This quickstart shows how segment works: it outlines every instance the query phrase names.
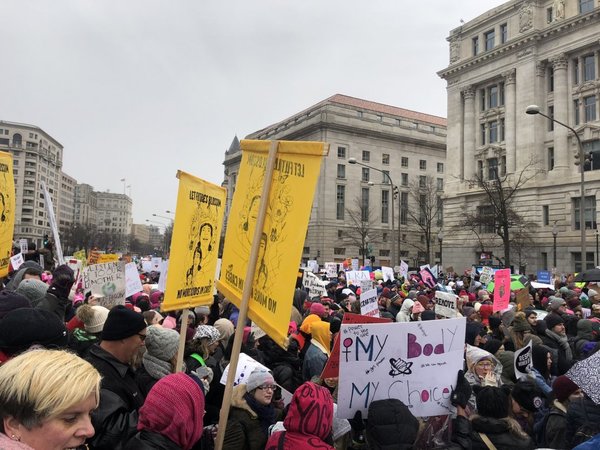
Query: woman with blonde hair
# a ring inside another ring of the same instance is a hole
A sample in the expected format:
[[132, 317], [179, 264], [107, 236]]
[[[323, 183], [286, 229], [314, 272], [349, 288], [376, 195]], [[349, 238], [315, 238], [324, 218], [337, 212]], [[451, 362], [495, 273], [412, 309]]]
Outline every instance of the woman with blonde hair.
[[0, 448], [9, 450], [16, 449], [52, 450], [78, 447], [84, 444], [86, 440], [95, 434], [89, 414], [99, 405], [100, 374], [91, 364], [75, 355], [64, 351], [39, 349], [27, 352], [8, 361], [0, 367]]

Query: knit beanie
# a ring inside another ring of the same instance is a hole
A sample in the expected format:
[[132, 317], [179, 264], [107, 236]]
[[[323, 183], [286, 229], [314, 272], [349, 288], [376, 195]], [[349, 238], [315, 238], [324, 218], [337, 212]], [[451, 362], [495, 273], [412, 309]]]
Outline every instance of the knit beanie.
[[265, 384], [275, 384], [275, 381], [271, 372], [266, 370], [263, 368], [256, 367], [250, 374], [247, 379], [246, 384], [246, 388], [247, 392], [252, 392], [257, 388]]
[[199, 325], [196, 329], [193, 339], [197, 339], [208, 338], [208, 345], [214, 344], [214, 343], [218, 342], [220, 338], [220, 334], [218, 330], [214, 326], [206, 325]]
[[555, 397], [558, 401], [563, 402], [569, 398], [569, 396], [579, 389], [579, 387], [565, 375], [561, 375], [555, 379], [552, 385], [552, 391]]
[[466, 343], [470, 345], [474, 345], [476, 337], [480, 334], [483, 329], [483, 325], [478, 322], [467, 322], [466, 327], [465, 335], [465, 339]]
[[512, 398], [518, 403], [520, 407], [530, 412], [534, 413], [544, 405], [543, 396], [542, 392], [536, 385], [534, 381], [528, 380], [519, 380], [514, 386], [511, 393]]
[[488, 339], [483, 348], [483, 349], [487, 351], [493, 355], [497, 354], [496, 353], [500, 348], [503, 344], [499, 339], [489, 338], [491, 339]]
[[12, 311], [5, 315], [0, 322], [0, 350], [10, 356], [15, 355], [24, 351], [35, 345], [39, 345], [49, 348], [63, 348], [67, 346], [68, 340], [67, 330], [64, 323], [52, 312], [40, 309], [25, 308], [21, 308]]
[[488, 386], [484, 387], [477, 393], [476, 398], [477, 411], [480, 416], [498, 419], [508, 417], [509, 411], [509, 394], [504, 389], [497, 387]]
[[467, 318], [476, 312], [474, 307], [466, 306], [464, 306], [462, 310], [462, 312], [463, 316]]
[[596, 296], [598, 296], [598, 292], [592, 289], [588, 289], [588, 294], [587, 294], [589, 298]]
[[147, 328], [145, 343], [147, 353], [163, 361], [169, 361], [173, 359], [178, 350], [179, 334], [177, 331], [153, 325]]
[[11, 311], [15, 310], [19, 308], [32, 308], [31, 304], [28, 298], [21, 294], [5, 289], [0, 292], [0, 320]]
[[107, 341], [114, 341], [124, 339], [133, 336], [146, 328], [146, 324], [142, 315], [128, 309], [122, 305], [117, 305], [110, 310], [104, 325], [101, 338]]
[[554, 297], [550, 297], [550, 299], [547, 308], [550, 311], [554, 311], [558, 310], [561, 306], [565, 305], [567, 303], [562, 298]]
[[15, 292], [24, 296], [28, 298], [34, 308], [43, 298], [44, 298], [49, 287], [47, 284], [40, 280], [34, 278], [30, 278], [21, 281]]
[[83, 323], [86, 331], [93, 334], [101, 332], [103, 328], [109, 313], [108, 309], [99, 305], [91, 306], [87, 304], [83, 304], [77, 309], [76, 314], [77, 318]]
[[436, 319], [435, 312], [432, 310], [425, 310], [425, 311], [421, 313], [421, 320], [424, 321], [430, 320], [434, 320]]
[[315, 314], [319, 316], [319, 317], [323, 317], [325, 315], [326, 311], [324, 305], [320, 303], [315, 302], [314, 304], [313, 302], [310, 308], [310, 314]]
[[366, 426], [366, 435], [369, 449], [377, 450], [389, 448], [395, 448], [399, 449], [412, 448], [415, 441], [418, 435], [419, 427], [419, 422], [405, 404], [401, 400], [390, 398], [371, 402], [368, 409], [368, 420]]
[[498, 317], [494, 316], [490, 316], [488, 320], [489, 320], [489, 325], [491, 329], [498, 329], [502, 323], [501, 319]]
[[234, 333], [235, 329], [232, 322], [228, 319], [222, 318], [215, 321], [214, 326], [220, 333], [220, 341], [225, 343], [229, 340], [230, 336]]
[[524, 312], [517, 312], [515, 315], [513, 322], [513, 331], [518, 332], [522, 332], [531, 331], [531, 327], [527, 320], [526, 316]]
[[139, 431], [145, 430], [160, 434], [174, 442], [179, 449], [190, 450], [197, 442], [203, 433], [203, 419], [205, 407], [205, 399], [200, 385], [184, 372], [174, 373], [160, 379], [150, 390], [143, 405], [139, 411], [139, 418], [137, 427]]
[[543, 319], [546, 323], [548, 330], [552, 330], [553, 327], [559, 324], [563, 324], [564, 322], [563, 318], [559, 315], [558, 314], [550, 313]]
[[568, 307], [572, 310], [581, 305], [580, 299], [576, 297], [571, 297], [567, 302]]

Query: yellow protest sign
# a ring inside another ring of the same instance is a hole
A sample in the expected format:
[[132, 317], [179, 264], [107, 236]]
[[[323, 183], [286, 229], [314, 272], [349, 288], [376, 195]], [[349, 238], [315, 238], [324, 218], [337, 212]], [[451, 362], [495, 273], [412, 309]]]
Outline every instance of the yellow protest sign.
[[[260, 243], [248, 312], [250, 318], [281, 346], [285, 344], [290, 317], [293, 296], [315, 189], [319, 175], [322, 156], [328, 151], [328, 145], [320, 142], [291, 142], [281, 141], [278, 147], [264, 224], [260, 238]], [[240, 306], [259, 207], [268, 153], [271, 142], [243, 140], [241, 144], [242, 154], [240, 169], [228, 221], [221, 268], [221, 275], [216, 287], [231, 301]]]
[[0, 152], [0, 277], [6, 277], [8, 273], [13, 244], [14, 219], [15, 207], [15, 193], [12, 154], [5, 152]]
[[87, 264], [87, 260], [86, 253], [85, 249], [78, 251], [73, 253], [73, 258], [74, 258], [82, 262], [83, 267], [85, 267]]
[[226, 198], [225, 189], [181, 171], [178, 172], [179, 186], [171, 247], [165, 296], [161, 309], [167, 311], [212, 304], [215, 276]]
[[114, 254], [99, 254], [97, 260], [96, 264], [100, 264], [108, 262], [115, 262], [119, 260], [119, 259], [118, 255]]

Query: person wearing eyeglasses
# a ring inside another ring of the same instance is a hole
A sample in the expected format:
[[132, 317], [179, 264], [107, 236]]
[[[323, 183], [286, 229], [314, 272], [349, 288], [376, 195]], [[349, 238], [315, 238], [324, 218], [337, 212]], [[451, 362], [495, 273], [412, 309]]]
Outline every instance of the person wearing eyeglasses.
[[272, 373], [262, 368], [256, 368], [251, 372], [246, 381], [234, 387], [230, 411], [222, 450], [263, 450], [267, 442], [269, 428], [276, 420], [277, 409], [271, 404], [275, 392], [276, 386]]
[[109, 313], [103, 327], [100, 344], [96, 344], [90, 348], [87, 359], [98, 371], [102, 377], [99, 407], [92, 413], [92, 421], [95, 431], [94, 437], [88, 442], [91, 449], [96, 450], [119, 450], [123, 448], [123, 444], [137, 432], [138, 412], [144, 401], [144, 397], [135, 380], [135, 374], [130, 364], [134, 357], [143, 346], [146, 338], [146, 323], [142, 315], [123, 306], [114, 306]]
[[[486, 386], [499, 387], [503, 384], [501, 379], [502, 369], [502, 365], [497, 358], [487, 351], [467, 344], [466, 355], [466, 361], [468, 370], [464, 376], [471, 386]], [[476, 409], [475, 395], [472, 394], [468, 404], [470, 413], [473, 413]]]

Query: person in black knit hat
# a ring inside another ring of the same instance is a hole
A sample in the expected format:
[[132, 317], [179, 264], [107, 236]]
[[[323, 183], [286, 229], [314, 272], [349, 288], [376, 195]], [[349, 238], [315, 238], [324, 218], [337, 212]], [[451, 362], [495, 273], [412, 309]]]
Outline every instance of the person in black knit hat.
[[102, 377], [99, 406], [92, 415], [92, 423], [95, 429], [95, 434], [89, 443], [95, 450], [112, 449], [119, 450], [123, 448], [123, 444], [137, 432], [138, 412], [143, 403], [144, 398], [135, 380], [135, 375], [129, 363], [144, 344], [146, 336], [146, 323], [142, 315], [120, 305], [114, 307], [109, 313], [104, 325], [101, 336], [102, 342], [91, 347], [87, 359], [100, 373]]

